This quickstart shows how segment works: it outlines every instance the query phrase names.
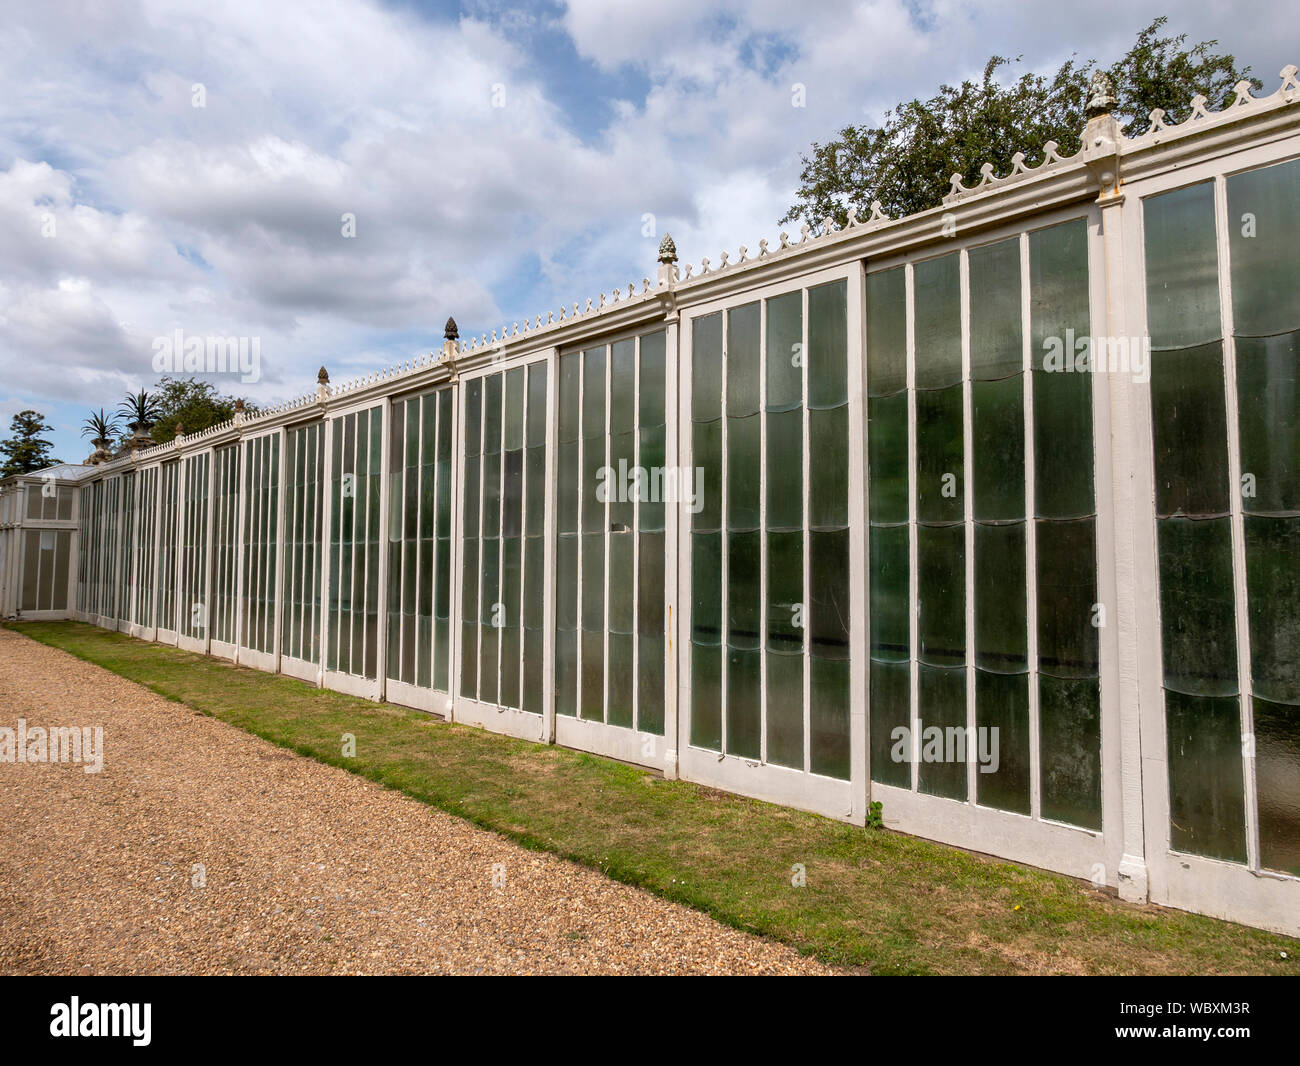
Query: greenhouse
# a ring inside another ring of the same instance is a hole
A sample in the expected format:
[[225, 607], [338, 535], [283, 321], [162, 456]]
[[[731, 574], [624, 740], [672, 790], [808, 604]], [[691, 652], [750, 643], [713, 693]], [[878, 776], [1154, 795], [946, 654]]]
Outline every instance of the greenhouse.
[[663, 240], [656, 277], [466, 343], [451, 320], [439, 353], [338, 387], [323, 368], [315, 392], [282, 406], [91, 467], [63, 468], [0, 482], [0, 605], [9, 617], [69, 617], [542, 743], [556, 743], [861, 825], [876, 801], [888, 827], [1110, 885], [1122, 895], [1300, 934], [1300, 267], [1300, 84], [1289, 66], [1277, 91], [1209, 112], [1197, 98], [1190, 119], [1126, 139], [1112, 116], [1094, 107], [1079, 155], [1062, 157], [1048, 144], [1039, 164], [953, 188], [942, 207], [896, 220], [876, 210], [692, 268]]

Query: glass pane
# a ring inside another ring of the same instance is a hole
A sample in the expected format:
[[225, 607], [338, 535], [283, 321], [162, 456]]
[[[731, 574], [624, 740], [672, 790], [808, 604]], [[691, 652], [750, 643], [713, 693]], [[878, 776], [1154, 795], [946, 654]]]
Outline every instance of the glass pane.
[[809, 411], [810, 455], [817, 459], [810, 464], [809, 521], [813, 528], [833, 528], [846, 525], [848, 521], [848, 404], [836, 408]]
[[918, 575], [919, 657], [922, 662], [937, 666], [953, 666], [965, 663], [965, 538], [963, 525], [918, 527]]
[[976, 520], [1009, 520], [1025, 518], [1024, 375], [1015, 375], [1000, 381], [977, 381], [972, 383], [973, 512]]
[[921, 792], [961, 800], [967, 799], [966, 746], [967, 728], [966, 670], [962, 668], [941, 668], [923, 664], [919, 668], [919, 770], [918, 787]]
[[1026, 537], [1025, 522], [1000, 525], [976, 524], [974, 534], [975, 664], [984, 670], [999, 673], [1022, 673], [1028, 669], [1027, 646]]
[[1030, 814], [1030, 750], [1028, 693], [1029, 677], [1027, 673], [1015, 674], [993, 673], [976, 670], [976, 784], [977, 802], [982, 805], [1024, 814]]
[[905, 272], [903, 266], [868, 275], [866, 287], [867, 351], [867, 390], [870, 397], [888, 396], [906, 388], [906, 311]]
[[1032, 375], [1034, 419], [1035, 513], [1040, 518], [1075, 518], [1094, 513], [1093, 472], [1092, 383], [1090, 374], [1036, 371]]
[[1230, 518], [1208, 520], [1162, 519], [1157, 522], [1165, 686], [1179, 692], [1204, 696], [1229, 696], [1238, 693], [1238, 668], [1235, 630]]
[[917, 518], [922, 522], [954, 521], [964, 516], [964, 478], [963, 393], [961, 383], [944, 389], [916, 392], [917, 502]]
[[962, 372], [958, 254], [953, 253], [916, 264], [914, 268], [914, 297], [916, 373], [915, 384], [918, 389], [930, 389], [953, 385], [961, 380]]
[[721, 643], [721, 602], [722, 546], [720, 533], [692, 533], [691, 538], [692, 566], [692, 638], [693, 642], [715, 645]]
[[727, 640], [730, 647], [744, 649], [759, 649], [761, 637], [760, 532], [729, 533], [727, 550], [728, 628]]
[[522, 448], [524, 444], [524, 409], [525, 371], [523, 367], [516, 367], [506, 373], [505, 400], [505, 420], [504, 431], [505, 449], [512, 450]]
[[1043, 673], [1038, 678], [1039, 696], [1041, 798], [1041, 817], [1093, 829], [1101, 829], [1101, 763], [1099, 684], [1095, 679], [1071, 679], [1059, 678]]
[[759, 355], [760, 303], [753, 303], [729, 310], [726, 361], [727, 387], [727, 414], [733, 418], [756, 414], [759, 409]]
[[545, 363], [539, 362], [528, 366], [528, 388], [527, 445], [531, 447], [544, 444], [546, 439], [547, 409], [547, 367]]
[[691, 643], [691, 718], [690, 743], [695, 746], [717, 751], [721, 750], [721, 647]]
[[637, 728], [641, 731], [660, 736], [664, 735], [664, 678], [665, 674], [664, 637], [642, 634], [638, 639]]
[[1146, 198], [1143, 202], [1148, 318], [1148, 330], [1154, 349], [1177, 348], [1204, 344], [1221, 338], [1216, 238], [1212, 182], [1207, 182]]
[[770, 529], [801, 529], [803, 510], [803, 449], [802, 445], [803, 413], [800, 408], [767, 414], [767, 522]]
[[727, 750], [729, 754], [756, 760], [761, 756], [761, 716], [760, 687], [761, 651], [729, 647], [727, 673]]
[[693, 320], [692, 343], [692, 392], [693, 418], [697, 421], [707, 421], [718, 418], [721, 412], [722, 352], [722, 317], [721, 312]]
[[665, 392], [666, 388], [665, 365], [665, 332], [659, 332], [643, 335], [640, 339], [639, 405], [639, 422], [642, 427], [661, 425], [665, 422]]
[[611, 725], [631, 728], [634, 720], [633, 695], [634, 666], [633, 655], [634, 637], [630, 634], [610, 632], [608, 639], [609, 669], [609, 685], [607, 721]]
[[1227, 177], [1227, 188], [1234, 327], [1237, 334], [1262, 335], [1293, 331], [1300, 328], [1300, 272], [1295, 251], [1300, 245], [1300, 159]]
[[614, 343], [611, 347], [610, 416], [610, 433], [620, 433], [629, 431], [635, 428], [635, 388], [636, 368], [635, 357], [636, 343], [633, 338]]
[[803, 750], [804, 658], [801, 652], [791, 654], [772, 650], [767, 657], [767, 762], [803, 770]]
[[693, 447], [694, 475], [703, 488], [695, 504], [698, 508], [693, 519], [693, 525], [696, 530], [712, 530], [721, 528], [721, 495], [722, 473], [721, 451], [722, 437], [721, 433], [722, 421], [718, 419], [712, 422], [693, 424]]
[[1272, 514], [1300, 511], [1300, 336], [1296, 332], [1265, 338], [1237, 337], [1236, 348], [1243, 507], [1248, 514]]
[[810, 651], [815, 658], [848, 660], [849, 656], [850, 603], [849, 530], [814, 531], [809, 536], [811, 618]]
[[908, 393], [904, 391], [886, 398], [868, 399], [868, 448], [869, 516], [872, 522], [902, 522], [908, 520], [909, 502], [908, 458]]
[[1087, 222], [1083, 219], [1076, 219], [1029, 233], [1030, 279], [1031, 364], [1035, 368], [1043, 367], [1045, 357], [1053, 351], [1074, 351], [1077, 340], [1090, 334]]
[[1300, 707], [1293, 704], [1276, 704], [1257, 698], [1253, 702], [1254, 712], [1256, 771], [1261, 865], [1269, 869], [1300, 875], [1300, 772]]
[[605, 349], [600, 347], [584, 351], [583, 356], [583, 365], [582, 436], [588, 440], [602, 437], [606, 434], [605, 403], [606, 398], [605, 363]]
[[911, 788], [910, 749], [906, 739], [910, 726], [910, 662], [886, 663], [873, 661], [870, 665], [869, 690], [871, 780], [903, 788]]
[[1198, 516], [1224, 514], [1228, 509], [1229, 482], [1222, 345], [1219, 341], [1199, 348], [1155, 353], [1153, 360], [1151, 390], [1157, 514], [1162, 517], [1178, 514]]
[[847, 659], [835, 660], [814, 657], [810, 660], [811, 678], [810, 736], [810, 770], [814, 773], [845, 780], [850, 778], [850, 664]]
[[796, 291], [767, 300], [766, 373], [766, 408], [769, 412], [790, 410], [801, 405], [803, 365], [802, 352], [802, 291]]
[[755, 414], [746, 418], [727, 418], [728, 484], [728, 500], [727, 525], [729, 529], [757, 529], [760, 521], [761, 415]]
[[[1246, 516], [1245, 521], [1245, 544], [1253, 694], [1276, 703], [1300, 706], [1300, 517], [1272, 518]], [[1294, 768], [1300, 776], [1300, 762]]]
[[803, 534], [799, 532], [770, 532], [767, 539], [768, 562], [768, 646], [772, 651], [787, 654], [803, 651], [806, 610], [804, 599]]
[[1021, 312], [1020, 245], [1018, 236], [994, 244], [971, 249], [968, 256], [970, 300], [970, 343], [971, 377], [976, 380], [998, 379], [1020, 372], [1023, 366]]
[[808, 327], [808, 406], [812, 408], [836, 407], [847, 402], [847, 319], [846, 314], [847, 282], [838, 281], [808, 289], [809, 322]]
[[559, 395], [558, 399], [559, 413], [558, 438], [561, 442], [576, 441], [579, 437], [579, 393], [580, 355], [576, 352], [562, 354], [559, 361]]
[[1244, 790], [1239, 701], [1235, 696], [1212, 698], [1165, 691], [1166, 705], [1170, 803], [1170, 846], [1175, 850], [1243, 863], [1247, 860], [1245, 829]]
[[877, 526], [873, 524], [870, 529], [869, 558], [871, 656], [874, 661], [905, 662], [910, 656], [910, 630], [911, 604], [909, 586], [909, 531], [907, 525]]

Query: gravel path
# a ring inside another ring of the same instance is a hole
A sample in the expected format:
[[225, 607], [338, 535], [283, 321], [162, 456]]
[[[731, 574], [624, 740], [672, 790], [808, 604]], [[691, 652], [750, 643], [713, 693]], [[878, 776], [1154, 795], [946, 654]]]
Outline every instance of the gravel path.
[[64, 653], [0, 628], [0, 726], [104, 726], [103, 772], [86, 774], [79, 765], [0, 763], [0, 973], [817, 973], [825, 969], [781, 945], [736, 932], [702, 915], [554, 857], [538, 854], [351, 774], [285, 751]]

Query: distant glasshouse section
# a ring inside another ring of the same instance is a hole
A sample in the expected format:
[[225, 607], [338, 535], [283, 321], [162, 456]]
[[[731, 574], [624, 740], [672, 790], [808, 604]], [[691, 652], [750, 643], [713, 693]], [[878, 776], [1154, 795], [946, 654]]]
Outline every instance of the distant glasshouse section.
[[465, 344], [452, 321], [439, 354], [336, 388], [323, 369], [315, 394], [190, 436], [0, 481], [0, 607], [8, 618], [73, 618], [540, 742], [558, 743], [861, 825], [879, 802], [886, 826], [1109, 884], [1122, 894], [1300, 934], [1300, 84], [1289, 66], [1279, 91], [1171, 124], [1157, 111], [1148, 132], [1126, 139], [1098, 92], [1081, 153], [954, 188], [940, 208], [892, 221], [878, 211], [694, 269], [663, 239], [657, 278]]

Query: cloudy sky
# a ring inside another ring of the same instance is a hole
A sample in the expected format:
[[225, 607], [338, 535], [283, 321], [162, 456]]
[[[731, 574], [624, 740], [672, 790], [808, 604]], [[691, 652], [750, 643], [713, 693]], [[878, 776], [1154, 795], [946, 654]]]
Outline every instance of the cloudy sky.
[[1217, 38], [1272, 89], [1278, 69], [1300, 57], [1291, 4], [1096, 0], [1085, 3], [937, 0], [655, 0], [637, 3], [589, 0], [520, 6], [365, 0], [174, 2], [170, 0], [8, 0], [0, 27], [0, 432], [14, 412], [32, 406], [53, 422], [57, 457], [79, 461], [90, 449], [78, 432], [86, 413], [154, 381], [154, 340], [173, 335], [258, 338], [261, 380], [215, 379], [221, 390], [270, 403], [308, 392], [322, 363], [337, 381], [428, 352], [439, 344], [448, 314], [475, 335], [651, 275], [658, 238], [669, 230], [685, 261], [774, 237], [797, 185], [800, 151], [849, 123], [876, 122], [891, 104], [978, 73], [989, 54], [1023, 55], [1025, 66], [1052, 70], [1072, 52], [1108, 62], [1125, 52], [1140, 28], [1162, 11], [1195, 40]]

